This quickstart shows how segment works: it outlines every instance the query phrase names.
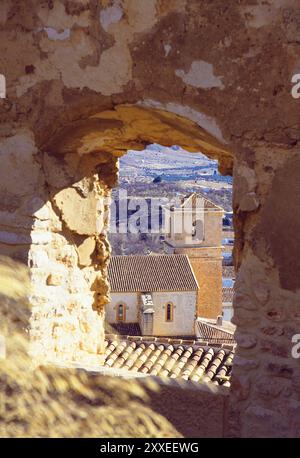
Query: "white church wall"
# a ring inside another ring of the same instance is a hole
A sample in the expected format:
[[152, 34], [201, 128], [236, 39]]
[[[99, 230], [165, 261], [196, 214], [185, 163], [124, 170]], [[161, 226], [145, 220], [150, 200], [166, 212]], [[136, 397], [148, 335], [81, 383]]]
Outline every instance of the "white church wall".
[[136, 292], [124, 293], [119, 293], [111, 292], [111, 301], [106, 307], [106, 321], [109, 323], [116, 323], [117, 321], [116, 317], [117, 305], [122, 304], [126, 305], [126, 318], [125, 322], [131, 323], [134, 322], [138, 322], [138, 306], [137, 308], [138, 300], [138, 295]]
[[[185, 335], [187, 336], [194, 335], [194, 325], [196, 309], [196, 291], [186, 291], [184, 292], [156, 292], [152, 293], [154, 307], [155, 313], [154, 311], [153, 336], [172, 336]], [[166, 319], [166, 306], [170, 301], [174, 306], [173, 321], [167, 322]]]
[[232, 303], [223, 303], [223, 320], [232, 322], [231, 321], [233, 317], [233, 308]]
[[[194, 336], [194, 326], [196, 302], [196, 291], [186, 291], [184, 292], [156, 292], [152, 293], [154, 313], [153, 318], [153, 336], [177, 336], [179, 335]], [[138, 315], [138, 293], [111, 293], [111, 301], [106, 307], [106, 319], [108, 323], [117, 323], [116, 317], [117, 305], [123, 303], [126, 307], [126, 322], [139, 322]], [[166, 321], [166, 306], [169, 302], [174, 305], [173, 316], [173, 320], [169, 322]]]

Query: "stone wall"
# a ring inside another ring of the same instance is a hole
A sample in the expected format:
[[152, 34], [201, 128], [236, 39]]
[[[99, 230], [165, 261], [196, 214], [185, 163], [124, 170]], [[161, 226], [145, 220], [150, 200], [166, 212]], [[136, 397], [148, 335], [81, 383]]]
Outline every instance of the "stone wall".
[[[300, 71], [299, 28], [300, 9], [297, 0], [280, 0], [268, 2], [242, 0], [237, 2], [194, 0], [97, 1], [93, 0], [30, 0], [26, 3], [2, 0], [0, 19], [0, 71], [6, 78], [8, 98], [0, 100], [1, 137], [0, 206], [1, 215], [0, 250], [31, 264], [33, 291], [33, 335], [44, 333], [49, 337], [37, 351], [54, 351], [65, 358], [65, 341], [59, 335], [77, 336], [68, 350], [71, 358], [83, 353], [97, 359], [101, 353], [103, 308], [108, 299], [106, 268], [109, 252], [105, 230], [103, 201], [116, 179], [116, 158], [131, 148], [142, 149], [149, 143], [157, 142], [167, 146], [176, 144], [191, 151], [202, 151], [210, 157], [219, 159], [221, 172], [234, 174], [235, 262], [238, 270], [236, 293], [234, 301], [238, 348], [235, 360], [226, 435], [278, 436], [300, 435], [299, 392], [299, 364], [291, 355], [291, 336], [299, 330], [300, 271], [299, 156], [299, 102], [291, 97], [291, 76]], [[91, 314], [96, 327], [87, 329]]]
[[[110, 190], [116, 179], [116, 162], [104, 155], [95, 159], [90, 157], [80, 158], [76, 155], [56, 157], [38, 151], [33, 145], [32, 136], [27, 132], [21, 132], [2, 142], [1, 149], [4, 163], [2, 180], [0, 185], [2, 194], [1, 217], [1, 254], [9, 255], [26, 262], [30, 267], [32, 288], [30, 297], [32, 306], [32, 352], [43, 359], [57, 357], [64, 360], [81, 359], [100, 361], [104, 336], [103, 325], [104, 306], [108, 299], [108, 285], [106, 279], [106, 270], [109, 252], [109, 246], [106, 235], [109, 215], [108, 211]], [[19, 160], [20, 167], [15, 168]]]
[[107, 238], [110, 190], [116, 178], [116, 163], [104, 155], [95, 159], [88, 157], [81, 158], [72, 154], [61, 157], [53, 157], [45, 153], [41, 155], [41, 164], [49, 200], [34, 213], [39, 223], [37, 233], [35, 226], [30, 235], [38, 241], [30, 247], [29, 256], [33, 289], [31, 297], [32, 308], [32, 352], [37, 356], [67, 360], [81, 360], [98, 362], [102, 360], [104, 334], [103, 322], [104, 307], [108, 300], [107, 265], [110, 250]]
[[[296, 381], [299, 377], [299, 364], [297, 359], [291, 358], [292, 336], [298, 333], [299, 325], [298, 312], [299, 290], [295, 285], [291, 289], [284, 284], [283, 276], [292, 280], [297, 273], [299, 243], [297, 232], [298, 218], [293, 208], [300, 190], [293, 192], [300, 173], [297, 167], [297, 152], [288, 151], [274, 146], [270, 148], [257, 146], [257, 153], [261, 153], [260, 160], [254, 166], [254, 173], [242, 164], [235, 171], [235, 189], [234, 196], [235, 224], [238, 237], [238, 244], [235, 248], [236, 262], [239, 267], [234, 300], [234, 322], [237, 326], [236, 339], [238, 343], [232, 390], [233, 399], [237, 402], [231, 417], [235, 425], [235, 434], [246, 436], [299, 436], [299, 395]], [[248, 190], [255, 186], [260, 211], [247, 211], [247, 221], [240, 235], [241, 223], [245, 215], [241, 208], [243, 204], [242, 192], [237, 192], [243, 183], [247, 183]], [[285, 173], [290, 162], [295, 164], [294, 172]], [[243, 239], [243, 258], [240, 258], [238, 250]], [[273, 192], [278, 193], [275, 203], [273, 196]], [[241, 415], [243, 419], [236, 431]], [[288, 262], [285, 254], [289, 251]], [[242, 414], [241, 408], [245, 409]]]
[[[222, 387], [200, 385], [192, 382], [163, 379], [157, 377], [151, 378], [153, 380], [152, 385], [147, 378], [138, 379], [136, 383], [142, 388], [146, 387], [149, 400], [149, 405], [154, 412], [163, 416], [166, 420], [172, 424], [179, 437], [199, 438], [220, 438], [224, 437], [226, 427], [225, 422], [228, 414], [229, 394], [229, 389]], [[150, 389], [157, 384], [157, 389]]]

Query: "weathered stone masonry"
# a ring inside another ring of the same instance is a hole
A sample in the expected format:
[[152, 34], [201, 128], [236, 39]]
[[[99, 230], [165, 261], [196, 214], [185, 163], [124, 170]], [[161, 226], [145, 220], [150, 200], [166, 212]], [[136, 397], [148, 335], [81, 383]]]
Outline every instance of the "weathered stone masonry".
[[234, 201], [236, 240], [235, 259], [238, 271], [235, 304], [238, 348], [230, 394], [231, 408], [226, 417], [226, 434], [248, 436], [300, 435], [299, 361], [291, 358], [291, 336], [299, 331], [300, 268], [299, 153], [299, 102], [291, 97], [291, 75], [300, 72], [299, 5], [293, 0], [225, 2], [197, 0], [158, 0], [86, 1], [64, 0], [19, 2], [2, 0], [0, 10], [0, 72], [6, 76], [7, 98], [0, 101], [1, 134], [0, 203], [0, 252], [23, 260], [31, 266], [34, 351], [41, 356], [100, 361], [103, 338], [103, 309], [108, 299], [106, 273], [109, 251], [106, 234], [107, 218], [103, 202], [117, 178], [117, 158], [129, 148], [143, 149], [146, 144], [156, 142], [166, 145], [177, 144], [192, 151], [201, 150], [211, 157], [219, 158], [221, 171], [234, 174]]
[[29, 253], [33, 288], [31, 300], [33, 306], [32, 327], [32, 350], [37, 356], [41, 355], [62, 360], [83, 360], [93, 362], [101, 362], [103, 350], [103, 320], [104, 306], [108, 299], [108, 285], [106, 279], [106, 272], [109, 250], [106, 234], [108, 223], [108, 210], [110, 190], [116, 177], [115, 162], [110, 157], [108, 162], [104, 155], [96, 160], [89, 156], [81, 158], [75, 155], [68, 157], [59, 158], [43, 153], [41, 157], [42, 169], [45, 175], [45, 188], [48, 198], [35, 215], [40, 222], [31, 234], [37, 238], [37, 244], [31, 246]]

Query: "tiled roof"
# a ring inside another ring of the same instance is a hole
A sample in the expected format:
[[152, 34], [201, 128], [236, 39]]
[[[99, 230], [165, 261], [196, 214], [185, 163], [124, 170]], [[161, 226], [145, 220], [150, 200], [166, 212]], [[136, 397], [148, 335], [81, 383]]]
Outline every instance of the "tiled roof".
[[233, 300], [234, 288], [230, 287], [231, 288], [225, 287], [223, 287], [222, 290], [222, 301], [223, 303], [227, 302], [231, 302], [231, 304]]
[[108, 273], [109, 280], [112, 292], [132, 292], [136, 291], [141, 292], [168, 291], [194, 291], [198, 289], [198, 285], [196, 280], [187, 255], [176, 254], [171, 255], [148, 255], [112, 256], [109, 264]]
[[235, 278], [235, 273], [234, 266], [224, 266], [223, 264], [222, 269], [222, 274], [224, 278]]
[[118, 335], [136, 336], [140, 336], [141, 334], [141, 330], [139, 324], [140, 323], [135, 322], [129, 323], [125, 322], [113, 323], [109, 323], [105, 322], [105, 331], [108, 333], [114, 333]]
[[228, 343], [235, 344], [234, 335], [235, 326], [228, 322], [227, 326], [224, 325], [220, 326], [211, 320], [205, 319], [199, 319], [199, 317], [196, 321], [197, 333], [202, 340], [208, 341], [212, 345], [223, 343]]
[[107, 336], [104, 367], [126, 370], [147, 375], [175, 378], [180, 378], [197, 382], [212, 382], [215, 384], [229, 386], [233, 356], [233, 346], [231, 349], [222, 347], [216, 348], [199, 345], [194, 342], [189, 342], [179, 343], [170, 339], [161, 339], [157, 338], [149, 339], [135, 337], [124, 339], [120, 339], [116, 336]]

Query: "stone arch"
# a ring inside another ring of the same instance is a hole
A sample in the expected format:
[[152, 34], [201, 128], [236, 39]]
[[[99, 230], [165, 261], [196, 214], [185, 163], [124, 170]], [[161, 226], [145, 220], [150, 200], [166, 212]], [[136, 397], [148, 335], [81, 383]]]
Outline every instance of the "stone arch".
[[[37, 161], [40, 165], [42, 198], [34, 198], [33, 216], [35, 220], [28, 237], [37, 241], [31, 245], [28, 252], [34, 290], [32, 295], [33, 313], [31, 334], [35, 343], [32, 347], [34, 354], [66, 360], [101, 361], [104, 338], [103, 330], [104, 308], [109, 299], [109, 286], [107, 280], [107, 266], [110, 250], [107, 234], [108, 227], [110, 190], [117, 183], [118, 158], [130, 149], [143, 149], [147, 144], [158, 143], [167, 146], [177, 144], [192, 152], [200, 150], [219, 161], [221, 172], [232, 173], [233, 154], [225, 145], [194, 122], [175, 113], [159, 109], [127, 104], [117, 106], [112, 110], [107, 110], [68, 124], [57, 131], [48, 142], [41, 144], [37, 152]], [[47, 314], [47, 321], [40, 318]]]
[[[30, 8], [4, 0], [0, 20], [4, 37], [0, 42], [1, 71], [7, 81], [7, 93], [0, 106], [1, 132], [1, 252], [31, 261], [32, 282], [38, 285], [43, 276], [33, 262], [48, 264], [49, 260], [38, 247], [47, 245], [48, 241], [40, 235], [50, 222], [59, 233], [62, 222], [57, 216], [61, 212], [69, 216], [65, 202], [74, 198], [101, 201], [116, 177], [116, 164], [109, 150], [112, 146], [118, 151], [117, 138], [98, 143], [113, 119], [117, 135], [124, 132], [122, 121], [107, 113], [118, 113], [117, 105], [141, 103], [149, 109], [154, 108], [176, 114], [194, 121], [211, 133], [210, 142], [227, 142], [229, 151], [234, 153], [234, 202], [236, 235], [235, 262], [239, 269], [235, 302], [238, 347], [231, 393], [233, 401], [225, 433], [232, 435], [299, 435], [299, 363], [291, 357], [291, 337], [299, 328], [299, 249], [300, 239], [298, 203], [299, 199], [299, 104], [290, 95], [291, 75], [299, 73], [298, 28], [299, 8], [294, 0], [280, 0], [271, 5], [249, 5], [245, 2], [223, 2], [150, 0], [146, 2], [125, 2], [113, 6], [113, 15], [108, 2], [78, 1], [33, 2]], [[99, 272], [105, 272], [105, 258], [109, 249], [105, 243], [105, 222], [99, 230]], [[65, 247], [73, 235], [73, 224], [79, 232], [76, 247], [81, 237], [91, 235], [72, 218], [71, 230], [65, 226], [65, 236], [60, 241]], [[142, 147], [150, 138], [132, 138], [127, 129], [126, 147]], [[61, 208], [47, 208], [46, 202], [54, 198], [63, 191]], [[95, 283], [95, 293], [102, 291], [99, 297], [105, 297], [107, 285]], [[69, 170], [80, 184], [74, 188], [67, 178]], [[233, 166], [230, 158], [220, 167], [225, 171]], [[63, 167], [60, 149], [69, 160]], [[97, 167], [103, 184], [93, 177]], [[94, 353], [97, 337], [90, 351]]]
[[[28, 195], [17, 216], [21, 220], [26, 213], [27, 229], [23, 234], [6, 233], [4, 244], [21, 250], [15, 255], [28, 257], [31, 269], [31, 279], [36, 292], [32, 295], [33, 313], [32, 325], [33, 354], [66, 360], [81, 360], [85, 363], [101, 363], [103, 350], [103, 311], [109, 295], [109, 286], [106, 280], [106, 270], [109, 257], [109, 246], [107, 242], [107, 208], [104, 203], [117, 179], [117, 158], [131, 148], [142, 149], [149, 143], [156, 142], [169, 146], [175, 143], [191, 151], [203, 150], [208, 156], [219, 159], [221, 171], [228, 173], [233, 170], [235, 223], [237, 239], [235, 248], [236, 264], [239, 268], [235, 301], [235, 321], [238, 327], [237, 338], [239, 344], [232, 386], [232, 414], [235, 418], [241, 415], [240, 403], [248, 405], [246, 414], [253, 422], [255, 434], [265, 427], [259, 417], [266, 409], [251, 401], [250, 389], [257, 390], [250, 381], [257, 377], [257, 386], [264, 387], [268, 380], [268, 372], [275, 372], [281, 384], [281, 372], [293, 374], [295, 362], [275, 363], [265, 357], [274, 351], [287, 358], [289, 346], [277, 345], [273, 351], [271, 340], [262, 336], [260, 342], [257, 334], [269, 334], [277, 323], [282, 323], [282, 309], [270, 302], [271, 294], [277, 294], [290, 302], [290, 310], [295, 311], [293, 297], [287, 292], [281, 292], [279, 286], [271, 293], [272, 282], [277, 280], [270, 273], [275, 271], [272, 265], [257, 256], [257, 244], [263, 240], [259, 236], [253, 245], [253, 228], [258, 231], [262, 224], [258, 217], [264, 195], [258, 192], [259, 184], [255, 173], [246, 161], [233, 156], [227, 145], [223, 144], [192, 121], [176, 114], [156, 109], [129, 105], [121, 105], [81, 121], [69, 124], [56, 132], [51, 141], [36, 148], [27, 132], [21, 132], [6, 143], [6, 153], [15, 151], [18, 144], [24, 157], [34, 151], [35, 159], [34, 165], [38, 178], [35, 186]], [[66, 294], [66, 301], [62, 305], [63, 291], [59, 289], [61, 280], [56, 261], [48, 258], [49, 251], [59, 255], [59, 263], [63, 264], [63, 281], [71, 291]], [[226, 423], [226, 434], [249, 434], [236, 429], [242, 423], [236, 421]], [[261, 359], [257, 352], [259, 342], [265, 346], [264, 365], [262, 370]], [[260, 302], [264, 308], [263, 328], [258, 313]], [[42, 293], [45, 288], [59, 290], [54, 296]], [[80, 282], [84, 284], [80, 292], [75, 290], [80, 287]], [[49, 233], [55, 236], [49, 242]], [[28, 179], [28, 189], [32, 184]], [[289, 384], [284, 380], [284, 387]]]
[[165, 310], [165, 321], [168, 322], [172, 322], [174, 319], [174, 306], [173, 302], [168, 301], [164, 306]]

